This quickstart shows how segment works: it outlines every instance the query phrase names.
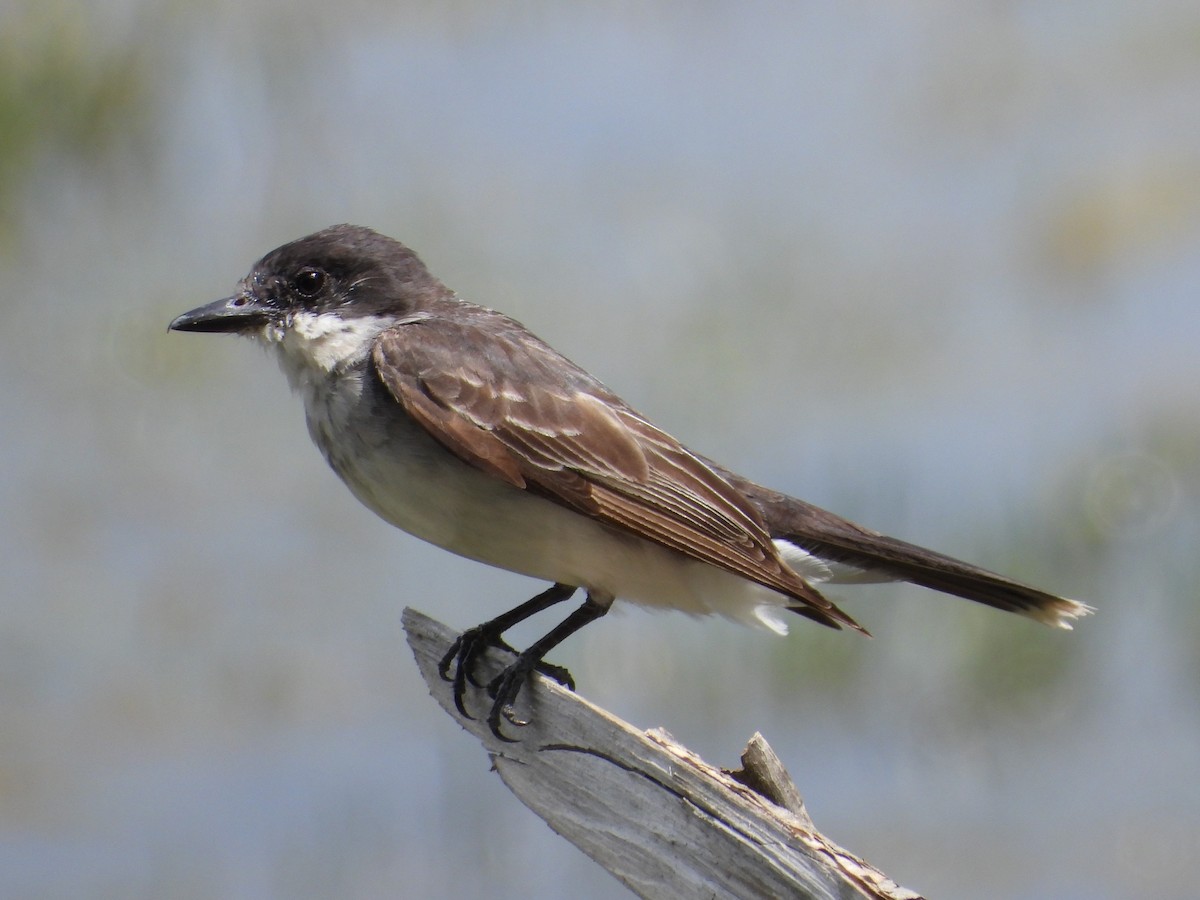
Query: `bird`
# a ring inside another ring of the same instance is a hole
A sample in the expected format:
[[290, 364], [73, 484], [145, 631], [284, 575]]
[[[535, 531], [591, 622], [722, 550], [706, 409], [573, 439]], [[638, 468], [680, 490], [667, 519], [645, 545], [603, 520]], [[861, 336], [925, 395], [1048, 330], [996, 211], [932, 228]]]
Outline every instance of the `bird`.
[[[683, 445], [511, 317], [464, 300], [435, 277], [407, 245], [363, 226], [342, 223], [285, 244], [261, 257], [231, 295], [175, 317], [169, 330], [246, 335], [270, 350], [303, 403], [309, 434], [329, 465], [362, 504], [401, 530], [461, 556], [548, 582], [550, 587], [515, 608], [461, 633], [439, 665], [461, 714], [470, 717], [464, 698], [482, 654], [492, 645], [512, 650], [516, 657], [488, 685], [487, 725], [497, 738], [510, 742], [503, 725], [524, 726], [513, 704], [532, 672], [539, 671], [574, 689], [569, 671], [544, 661], [547, 653], [570, 635], [606, 614], [616, 601], [725, 617], [785, 634], [790, 613], [836, 629], [867, 630], [820, 591], [827, 584], [906, 581], [1066, 629], [1093, 608], [856, 524], [836, 514], [751, 481]], [[515, 625], [583, 590], [584, 601], [554, 628], [519, 653], [502, 636]]]

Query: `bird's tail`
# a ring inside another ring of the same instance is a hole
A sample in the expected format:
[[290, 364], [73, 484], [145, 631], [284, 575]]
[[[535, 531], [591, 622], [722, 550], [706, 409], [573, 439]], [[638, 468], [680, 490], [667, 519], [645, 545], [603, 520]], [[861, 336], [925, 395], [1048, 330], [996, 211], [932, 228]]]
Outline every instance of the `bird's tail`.
[[1093, 612], [1093, 608], [1077, 601], [1058, 596], [951, 557], [875, 532], [811, 504], [762, 487], [730, 473], [723, 474], [758, 507], [773, 538], [786, 540], [825, 562], [862, 571], [868, 577], [902, 580], [1022, 615], [1052, 626], [1070, 630], [1075, 619]]

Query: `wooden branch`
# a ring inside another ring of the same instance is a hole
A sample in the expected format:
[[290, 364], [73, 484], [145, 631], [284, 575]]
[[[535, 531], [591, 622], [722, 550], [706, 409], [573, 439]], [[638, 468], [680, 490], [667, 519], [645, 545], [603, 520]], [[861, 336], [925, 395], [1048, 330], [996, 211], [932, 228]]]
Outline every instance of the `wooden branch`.
[[[743, 768], [737, 772], [723, 771], [706, 763], [659, 728], [644, 733], [548, 679], [536, 675], [517, 700], [517, 714], [530, 723], [523, 727], [505, 726], [518, 743], [497, 741], [483, 721], [491, 702], [483, 689], [469, 687], [465, 704], [478, 718], [466, 720], [455, 711], [450, 685], [440, 677], [437, 665], [456, 635], [448, 627], [409, 608], [404, 611], [404, 630], [433, 698], [483, 745], [497, 774], [515, 795], [553, 828], [643, 898], [726, 897], [760, 900], [765, 897], [921, 899], [816, 832], [792, 781], [761, 735], [754, 736], [742, 757]], [[512, 656], [495, 649], [480, 664], [478, 674], [485, 684]]]

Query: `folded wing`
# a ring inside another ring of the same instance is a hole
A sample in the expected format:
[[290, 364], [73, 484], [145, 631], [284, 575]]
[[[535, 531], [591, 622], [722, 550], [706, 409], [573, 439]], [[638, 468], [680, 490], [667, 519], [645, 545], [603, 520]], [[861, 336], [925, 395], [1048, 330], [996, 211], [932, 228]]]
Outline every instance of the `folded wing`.
[[534, 492], [590, 517], [781, 592], [797, 601], [796, 611], [831, 627], [861, 627], [782, 562], [759, 509], [714, 468], [638, 415], [599, 382], [498, 313], [465, 304], [450, 318], [431, 316], [395, 326], [379, 337], [373, 352], [374, 369], [389, 392], [424, 429], [463, 461], [519, 488]]

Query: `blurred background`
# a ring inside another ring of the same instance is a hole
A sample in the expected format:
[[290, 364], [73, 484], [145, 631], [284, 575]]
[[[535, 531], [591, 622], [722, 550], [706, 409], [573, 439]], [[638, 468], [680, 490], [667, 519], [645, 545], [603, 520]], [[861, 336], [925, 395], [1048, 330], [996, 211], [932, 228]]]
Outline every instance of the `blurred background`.
[[938, 898], [1192, 896], [1200, 833], [1200, 9], [1194, 3], [628, 4], [10, 0], [0, 6], [0, 472], [0, 895], [7, 897], [551, 897], [618, 898], [624, 889], [517, 803], [489, 771], [486, 756], [426, 695], [399, 628], [405, 604], [465, 628], [527, 599], [540, 585], [429, 549], [371, 517], [326, 470], [276, 366], [246, 341], [165, 331], [175, 314], [227, 294], [256, 258], [278, 244], [338, 221], [367, 224], [409, 243], [461, 295], [514, 315], [691, 446], [758, 480], [887, 531], [1094, 604], [1100, 611], [1070, 634], [904, 585], [845, 588], [835, 595], [875, 639], [797, 624], [786, 640], [719, 621], [627, 610], [556, 650], [587, 696], [641, 727], [663, 726], [715, 765], [734, 765], [747, 737], [761, 729], [792, 771], [820, 828], [907, 886]]

